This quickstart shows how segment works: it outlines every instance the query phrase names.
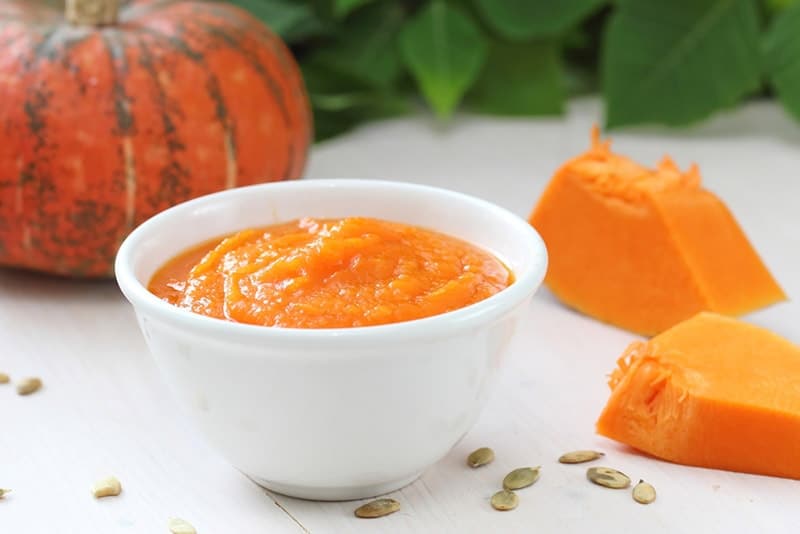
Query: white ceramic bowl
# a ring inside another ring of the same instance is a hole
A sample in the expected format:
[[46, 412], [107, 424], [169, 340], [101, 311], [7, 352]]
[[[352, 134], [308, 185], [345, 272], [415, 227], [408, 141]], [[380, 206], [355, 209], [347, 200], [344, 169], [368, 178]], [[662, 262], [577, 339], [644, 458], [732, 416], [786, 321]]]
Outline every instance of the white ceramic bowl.
[[[540, 237], [523, 219], [495, 205], [460, 193], [414, 184], [363, 180], [310, 180], [256, 185], [210, 195], [170, 208], [139, 226], [123, 243], [116, 260], [116, 274], [120, 288], [133, 305], [147, 344], [168, 384], [210, 442], [235, 466], [269, 489], [288, 495], [319, 500], [340, 500], [362, 498], [392, 491], [409, 483], [446, 454], [473, 425], [487, 396], [487, 386], [546, 271], [547, 255]], [[146, 284], [159, 266], [189, 246], [248, 227], [263, 226], [307, 216], [330, 218], [358, 215], [374, 217], [431, 228], [464, 239], [496, 254], [516, 274], [514, 284], [484, 301], [441, 315], [397, 324], [341, 329], [288, 329], [239, 324], [198, 315], [168, 304], [147, 291]]]

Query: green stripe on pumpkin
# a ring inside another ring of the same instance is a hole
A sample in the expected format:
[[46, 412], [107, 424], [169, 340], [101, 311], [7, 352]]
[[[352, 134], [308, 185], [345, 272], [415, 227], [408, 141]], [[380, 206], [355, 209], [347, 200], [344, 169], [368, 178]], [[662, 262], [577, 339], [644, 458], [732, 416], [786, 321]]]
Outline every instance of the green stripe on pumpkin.
[[153, 204], [159, 205], [177, 198], [186, 199], [190, 197], [190, 190], [188, 184], [190, 177], [190, 172], [180, 164], [176, 157], [177, 152], [185, 150], [185, 143], [181, 140], [174, 122], [167, 111], [172, 107], [176, 107], [175, 103], [169, 100], [160, 81], [153, 54], [149, 44], [140, 38], [138, 44], [140, 51], [139, 65], [146, 71], [151, 79], [157, 102], [157, 106], [161, 111], [160, 117], [162, 123], [165, 143], [169, 156], [169, 162], [159, 173], [161, 187], [158, 192], [158, 196]]
[[131, 100], [125, 89], [125, 80], [129, 72], [129, 68], [125, 51], [124, 35], [118, 30], [111, 28], [103, 28], [101, 35], [107, 50], [113, 74], [112, 89], [112, 98], [117, 127], [116, 136], [127, 136], [135, 133], [135, 124], [133, 115], [130, 111]]
[[[225, 133], [225, 139], [231, 144], [233, 162], [227, 165], [237, 165], [237, 147], [236, 130], [229, 114], [228, 107], [221, 89], [218, 76], [209, 68], [205, 61], [205, 54], [193, 49], [186, 43], [175, 37], [167, 35], [151, 28], [140, 28], [139, 31], [156, 39], [163, 44], [168, 45], [199, 66], [207, 76], [205, 84], [205, 88], [215, 107], [215, 115]], [[144, 67], [151, 71], [151, 76], [156, 76], [152, 71], [152, 64]]]

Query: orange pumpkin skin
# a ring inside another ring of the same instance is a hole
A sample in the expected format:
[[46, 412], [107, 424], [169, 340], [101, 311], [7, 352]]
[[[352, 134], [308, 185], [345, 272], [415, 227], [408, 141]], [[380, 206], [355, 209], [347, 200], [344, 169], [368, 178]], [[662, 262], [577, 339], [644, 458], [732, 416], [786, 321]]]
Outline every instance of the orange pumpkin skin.
[[78, 26], [66, 22], [62, 12], [41, 0], [0, 0], [0, 264], [71, 276], [92, 277], [110, 276], [117, 248], [133, 227], [160, 211], [190, 198], [239, 185], [296, 178], [302, 173], [312, 135], [310, 107], [298, 67], [281, 40], [246, 12], [228, 4], [173, 0], [123, 0], [117, 24], [102, 26]]

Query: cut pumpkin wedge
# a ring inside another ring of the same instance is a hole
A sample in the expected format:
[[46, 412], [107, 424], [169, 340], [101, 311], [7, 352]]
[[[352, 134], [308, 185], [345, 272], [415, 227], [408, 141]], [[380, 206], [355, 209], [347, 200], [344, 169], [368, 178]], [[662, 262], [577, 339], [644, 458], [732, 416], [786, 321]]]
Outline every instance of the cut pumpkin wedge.
[[544, 240], [550, 256], [546, 285], [565, 304], [602, 321], [645, 335], [654, 335], [702, 311], [712, 311], [735, 316], [784, 300], [784, 294], [723, 202], [711, 192], [701, 187], [699, 170], [694, 166], [684, 173], [667, 157], [654, 169], [645, 167], [622, 155], [612, 152], [608, 141], [601, 141], [595, 128], [592, 147], [585, 153], [567, 162], [553, 177], [529, 218]]
[[657, 457], [681, 464], [800, 479], [800, 347], [766, 329], [713, 313], [705, 312], [679, 324], [646, 342], [635, 342], [628, 347], [610, 377], [611, 395], [597, 423], [598, 433]]

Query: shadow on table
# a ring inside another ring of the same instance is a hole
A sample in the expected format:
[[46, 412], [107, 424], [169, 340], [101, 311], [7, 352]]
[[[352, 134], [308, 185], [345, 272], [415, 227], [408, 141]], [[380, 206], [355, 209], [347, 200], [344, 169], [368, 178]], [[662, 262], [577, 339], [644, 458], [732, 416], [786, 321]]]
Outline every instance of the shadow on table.
[[35, 301], [45, 300], [50, 301], [85, 299], [108, 301], [116, 301], [124, 299], [115, 281], [111, 278], [107, 279], [86, 280], [56, 276], [10, 268], [0, 268], [0, 298]]

